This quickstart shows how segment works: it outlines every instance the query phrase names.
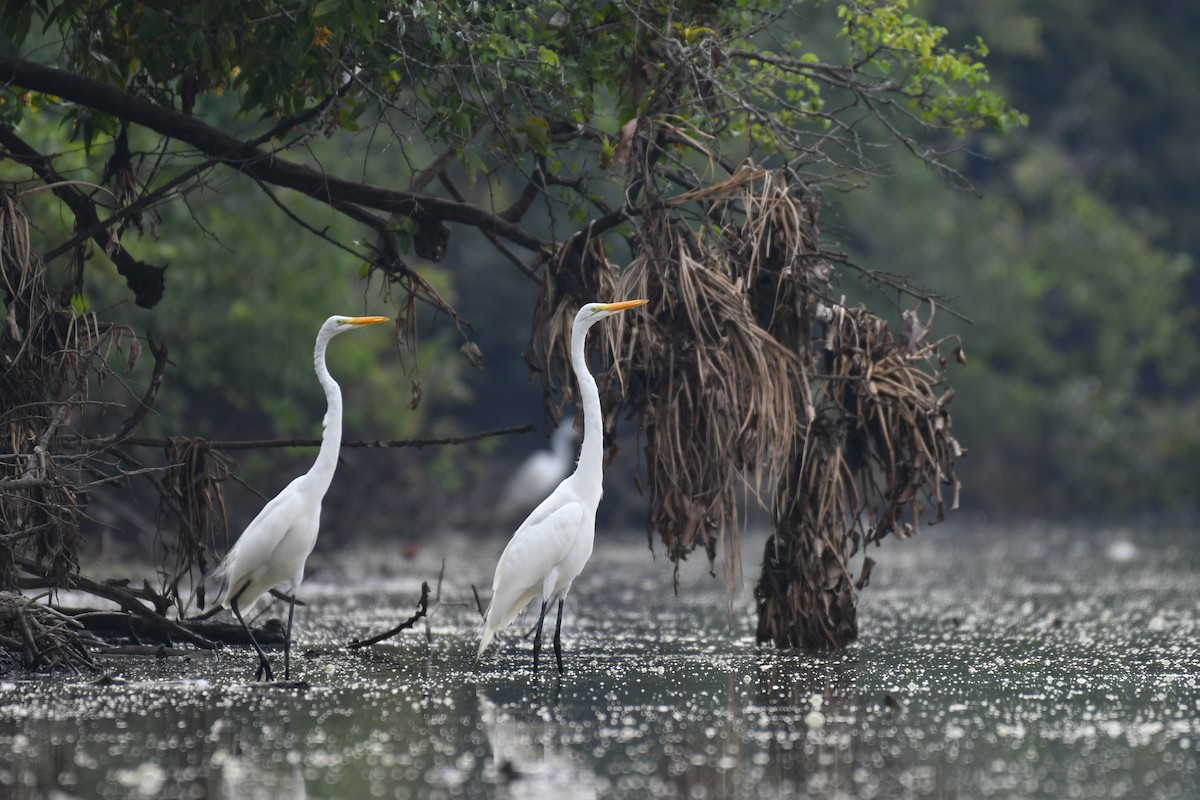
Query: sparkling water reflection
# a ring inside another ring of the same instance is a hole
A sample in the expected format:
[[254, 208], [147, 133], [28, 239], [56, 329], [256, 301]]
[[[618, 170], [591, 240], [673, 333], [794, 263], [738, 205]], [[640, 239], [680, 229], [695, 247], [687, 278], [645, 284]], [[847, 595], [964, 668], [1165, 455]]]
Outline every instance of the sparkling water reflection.
[[679, 597], [671, 592], [669, 565], [649, 559], [642, 540], [600, 539], [592, 563], [573, 591], [564, 628], [568, 675], [530, 673], [530, 645], [514, 630], [477, 665], [474, 650], [479, 621], [469, 586], [486, 584], [500, 542], [448, 541], [409, 562], [374, 552], [325, 557], [304, 591], [299, 648], [323, 647], [390, 627], [410, 614], [422, 580], [435, 580], [444, 557], [446, 576], [428, 640], [422, 627], [370, 650], [297, 660], [307, 690], [265, 690], [249, 683], [255, 660], [243, 650], [156, 662], [109, 660], [111, 682], [59, 677], [0, 681], [0, 796], [263, 798], [388, 797], [949, 798], [1200, 797], [1196, 747], [1200, 745], [1200, 563], [1192, 532], [1146, 533], [1037, 528], [1025, 530], [931, 530], [912, 542], [889, 543], [860, 606], [861, 640], [843, 653], [788, 655], [754, 645], [747, 597], [728, 598], [698, 563], [685, 567]]

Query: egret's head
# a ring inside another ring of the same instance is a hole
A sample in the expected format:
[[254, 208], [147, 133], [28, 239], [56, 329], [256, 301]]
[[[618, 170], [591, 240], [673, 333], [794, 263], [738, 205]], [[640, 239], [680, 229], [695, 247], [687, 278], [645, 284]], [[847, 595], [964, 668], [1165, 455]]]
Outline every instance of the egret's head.
[[612, 303], [593, 302], [585, 304], [577, 314], [576, 321], [590, 324], [595, 321], [611, 316], [622, 311], [648, 303], [647, 299], [638, 299]]
[[335, 333], [339, 333], [359, 327], [377, 324], [389, 321], [389, 317], [379, 316], [371, 316], [353, 317], [336, 315], [329, 318], [326, 323], [326, 326], [331, 327]]

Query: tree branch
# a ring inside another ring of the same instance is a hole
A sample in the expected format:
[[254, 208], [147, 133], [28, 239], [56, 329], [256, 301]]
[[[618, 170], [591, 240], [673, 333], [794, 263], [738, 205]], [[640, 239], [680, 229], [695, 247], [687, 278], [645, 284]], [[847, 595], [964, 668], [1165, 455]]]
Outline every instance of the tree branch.
[[[177, 638], [191, 643], [203, 649], [214, 649], [214, 643], [206, 638], [146, 607], [138, 596], [131, 591], [109, 584], [102, 584], [81, 575], [74, 575], [71, 579], [71, 587], [115, 602], [125, 610], [153, 627]], [[46, 577], [44, 570], [34, 560], [14, 555], [13, 560], [17, 566], [31, 575], [39, 577]]]
[[[395, 440], [363, 440], [342, 442], [342, 448], [391, 448], [410, 447], [421, 448], [434, 445], [454, 445], [467, 443], [496, 436], [528, 433], [537, 429], [532, 424], [519, 427], [511, 427], [479, 432], [458, 437], [448, 437]], [[208, 447], [213, 450], [238, 450], [295, 447], [315, 447], [321, 444], [321, 439], [291, 439], [289, 440], [259, 440], [213, 441], [208, 443]], [[138, 446], [164, 448], [170, 445], [170, 440], [133, 437], [125, 440], [124, 444]]]
[[541, 250], [547, 245], [540, 237], [477, 206], [413, 192], [401, 192], [331, 176], [283, 159], [250, 143], [229, 135], [199, 120], [127, 93], [108, 84], [8, 55], [0, 55], [0, 82], [54, 95], [152, 130], [191, 145], [206, 155], [262, 181], [294, 190], [343, 211], [339, 203], [349, 203], [420, 220], [435, 219], [474, 227], [535, 251]]
[[[78, 226], [75, 236], [43, 254], [43, 259], [48, 262], [77, 246], [84, 240], [93, 236], [156, 202], [169, 192], [218, 164], [218, 160], [211, 158], [184, 171], [152, 191], [146, 193], [130, 204], [115, 210], [109, 217], [90, 226]], [[255, 146], [262, 144], [318, 116], [332, 101], [336, 95], [332, 95], [310, 108], [284, 120], [249, 143]]]
[[[541, 286], [542, 281], [533, 268], [528, 265], [503, 242], [498, 239], [495, 234], [482, 230], [483, 234], [501, 254], [507, 258], [524, 274], [534, 282]], [[462, 201], [463, 196], [444, 171], [438, 175], [439, 181], [451, 196]]]
[[428, 582], [423, 582], [421, 594], [416, 612], [405, 621], [390, 630], [362, 640], [356, 640], [344, 645], [345, 649], [358, 649], [375, 644], [414, 626], [417, 622], [427, 614], [430, 589]]
[[148, 333], [147, 340], [149, 348], [155, 360], [154, 368], [148, 385], [139, 403], [113, 434], [90, 443], [104, 447], [121, 441], [140, 425], [152, 406], [163, 381], [166, 366], [168, 362], [166, 345], [155, 341], [153, 335]]
[[508, 208], [502, 211], [497, 215], [502, 219], [514, 223], [522, 219], [535, 199], [545, 189], [544, 157], [538, 156], [531, 176], [518, 199]]
[[42, 155], [26, 143], [7, 125], [0, 125], [0, 144], [6, 148], [9, 157], [33, 170], [71, 210], [80, 226], [93, 232], [91, 236], [100, 249], [108, 255], [134, 295], [137, 306], [152, 308], [161, 299], [164, 287], [164, 273], [166, 268], [139, 261], [128, 254], [117, 236], [107, 237], [98, 219], [93, 201], [55, 172], [48, 157]]

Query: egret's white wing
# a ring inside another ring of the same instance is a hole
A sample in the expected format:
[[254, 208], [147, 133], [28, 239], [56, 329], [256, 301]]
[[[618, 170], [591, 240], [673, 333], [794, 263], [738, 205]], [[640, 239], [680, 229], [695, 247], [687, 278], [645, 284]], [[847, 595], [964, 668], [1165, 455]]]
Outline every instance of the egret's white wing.
[[480, 651], [486, 648], [496, 632], [508, 626], [531, 599], [540, 595], [546, 578], [569, 554], [579, 532], [584, 516], [584, 506], [577, 501], [571, 500], [552, 509], [546, 509], [549, 497], [516, 532], [506, 547], [497, 565], [493, 585], [493, 597], [485, 622]]
[[266, 505], [251, 522], [230, 550], [214, 575], [212, 580], [220, 582], [217, 605], [227, 606], [231, 596], [249, 581], [250, 585], [238, 600], [239, 608], [246, 610], [266, 591], [279, 583], [292, 578], [295, 560], [305, 558], [309, 551], [303, 547], [309, 537], [301, 535], [306, 525], [315, 525], [317, 512], [302, 490], [304, 475], [294, 480]]
[[562, 506], [540, 519], [529, 521], [516, 532], [502, 554], [498, 563], [493, 583], [493, 590], [497, 591], [504, 585], [536, 586], [540, 589], [544, 577], [558, 564], [565, 559], [573, 545], [583, 519], [584, 509], [577, 501]]

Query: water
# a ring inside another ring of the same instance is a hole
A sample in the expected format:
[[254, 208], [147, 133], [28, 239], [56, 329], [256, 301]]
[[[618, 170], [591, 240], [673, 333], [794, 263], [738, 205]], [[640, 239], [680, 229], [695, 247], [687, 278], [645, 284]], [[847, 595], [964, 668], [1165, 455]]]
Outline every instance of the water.
[[231, 649], [187, 659], [107, 659], [106, 670], [117, 682], [61, 677], [0, 681], [0, 797], [393, 798], [415, 797], [920, 798], [1192, 798], [1200, 795], [1200, 552], [1192, 532], [1036, 529], [929, 530], [913, 541], [887, 543], [860, 606], [861, 639], [842, 653], [789, 655], [755, 645], [747, 595], [736, 596], [731, 612], [724, 591], [699, 562], [684, 566], [679, 597], [672, 594], [669, 563], [651, 560], [642, 541], [604, 538], [570, 598], [564, 631], [568, 674], [531, 673], [530, 645], [513, 631], [477, 666], [473, 660], [479, 621], [469, 585], [487, 586], [501, 542], [447, 541], [409, 561], [375, 551], [321, 558], [296, 617], [300, 651], [389, 629], [412, 613], [422, 578], [435, 583], [443, 557], [447, 571], [427, 641], [423, 625], [368, 650], [292, 660], [305, 690], [264, 689], [249, 682], [255, 662], [249, 650]]

